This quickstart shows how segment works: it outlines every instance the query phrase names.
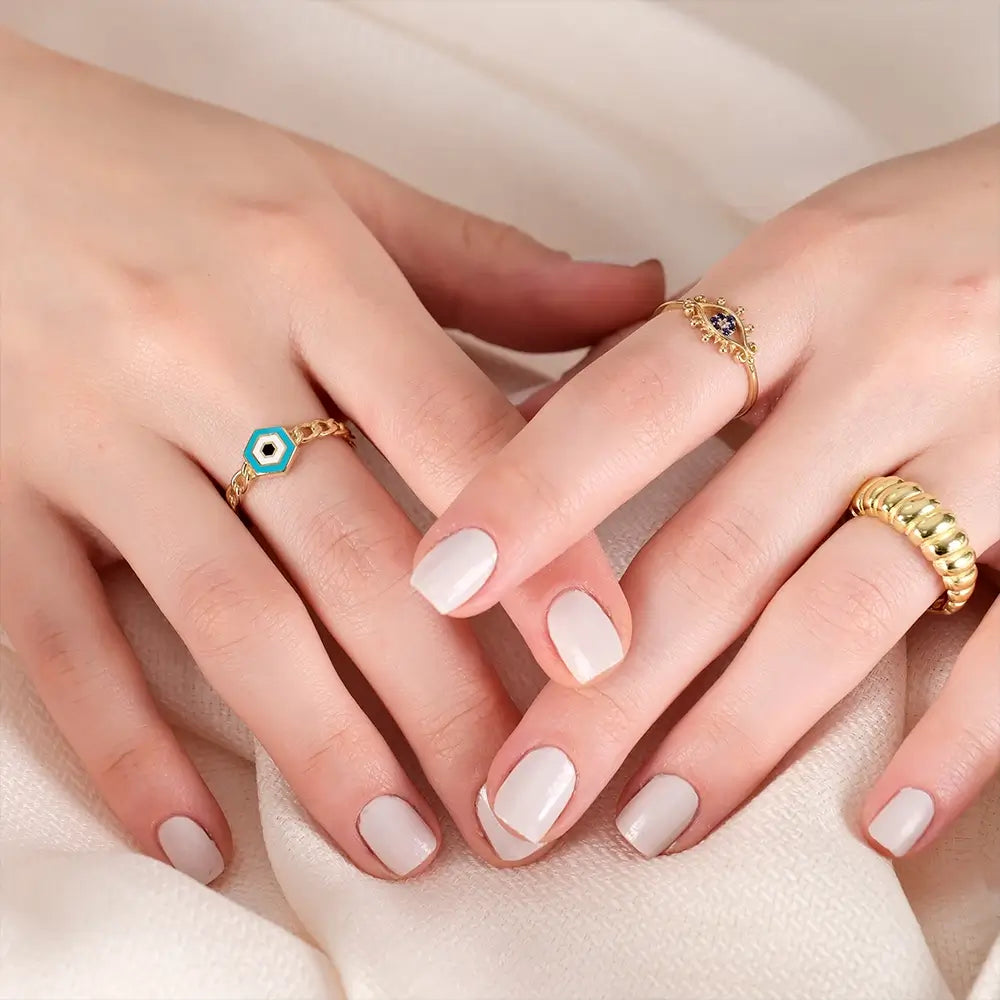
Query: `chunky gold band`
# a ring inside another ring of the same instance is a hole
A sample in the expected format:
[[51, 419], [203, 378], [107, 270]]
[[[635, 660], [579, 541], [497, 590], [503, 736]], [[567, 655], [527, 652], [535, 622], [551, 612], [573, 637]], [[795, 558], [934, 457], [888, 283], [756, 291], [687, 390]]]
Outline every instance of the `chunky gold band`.
[[966, 535], [958, 526], [956, 516], [916, 483], [891, 476], [870, 478], [859, 487], [852, 500], [850, 510], [852, 516], [871, 516], [890, 525], [918, 547], [942, 579], [947, 591], [935, 601], [930, 610], [937, 613], [951, 614], [961, 609], [972, 595], [977, 577], [976, 554]]
[[735, 417], [741, 417], [753, 407], [758, 398], [759, 386], [755, 363], [757, 345], [748, 339], [748, 335], [755, 327], [744, 323], [742, 307], [730, 308], [723, 297], [711, 302], [702, 295], [664, 302], [654, 312], [654, 316], [671, 309], [682, 310], [692, 327], [702, 331], [702, 341], [715, 343], [721, 353], [730, 355], [745, 368], [748, 382], [747, 396], [743, 406]]
[[242, 467], [233, 477], [226, 491], [226, 500], [235, 512], [254, 479], [260, 476], [282, 474], [288, 470], [301, 445], [328, 436], [340, 437], [354, 448], [355, 440], [350, 428], [343, 422], [330, 418], [321, 418], [290, 427], [275, 426], [260, 428], [252, 433], [244, 450], [244, 461]]

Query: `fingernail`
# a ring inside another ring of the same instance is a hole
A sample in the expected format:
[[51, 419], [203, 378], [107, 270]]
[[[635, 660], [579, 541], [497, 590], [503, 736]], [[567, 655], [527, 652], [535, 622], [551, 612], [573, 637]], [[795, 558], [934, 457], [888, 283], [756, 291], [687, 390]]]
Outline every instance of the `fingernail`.
[[619, 664], [624, 655], [621, 641], [612, 621], [593, 597], [582, 590], [571, 590], [563, 593], [552, 602], [547, 615], [547, 625], [550, 637], [566, 667], [579, 683], [585, 684]]
[[205, 885], [209, 884], [221, 875], [225, 866], [222, 856], [214, 842], [201, 826], [189, 817], [178, 815], [164, 820], [157, 829], [157, 838], [161, 848], [173, 867]]
[[482, 587], [491, 575], [498, 559], [497, 547], [490, 535], [480, 529], [466, 528], [458, 531], [440, 542], [424, 556], [411, 575], [411, 585], [441, 613], [445, 614], [462, 605]]
[[437, 840], [432, 830], [411, 805], [401, 798], [393, 795], [383, 795], [372, 800], [363, 807], [358, 818], [358, 832], [369, 848], [388, 869], [398, 876], [405, 876], [421, 865], [437, 849]]
[[869, 836], [896, 857], [904, 856], [921, 837], [932, 821], [934, 814], [934, 803], [932, 797], [925, 791], [907, 786], [896, 793], [874, 818], [868, 828]]
[[498, 821], [489, 804], [485, 786], [478, 793], [476, 801], [476, 813], [483, 832], [498, 858], [504, 861], [520, 861], [541, 850], [543, 845], [526, 840], [510, 832]]
[[493, 812], [504, 824], [527, 840], [539, 843], [556, 822], [572, 795], [576, 784], [576, 773], [572, 760], [561, 750], [554, 747], [541, 747], [527, 753], [510, 772], [495, 796]]
[[651, 778], [628, 803], [616, 819], [617, 829], [636, 851], [648, 858], [656, 857], [674, 843], [692, 821], [699, 806], [699, 795], [691, 784], [677, 775], [659, 774]]

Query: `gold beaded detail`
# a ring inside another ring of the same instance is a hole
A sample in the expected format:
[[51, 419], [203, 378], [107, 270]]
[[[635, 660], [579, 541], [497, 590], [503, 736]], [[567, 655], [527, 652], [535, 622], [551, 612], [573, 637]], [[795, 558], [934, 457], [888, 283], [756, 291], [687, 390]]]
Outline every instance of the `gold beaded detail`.
[[851, 503], [850, 512], [852, 516], [871, 516], [891, 526], [917, 546], [943, 581], [946, 590], [929, 609], [942, 614], [951, 614], [961, 609], [972, 595], [978, 574], [976, 554], [967, 537], [958, 525], [956, 516], [917, 483], [892, 476], [868, 479], [856, 492]]
[[749, 334], [754, 330], [754, 325], [744, 322], [744, 307], [730, 307], [722, 296], [710, 302], [703, 294], [691, 297], [664, 302], [653, 313], [654, 318], [667, 310], [681, 310], [694, 329], [700, 332], [702, 341], [714, 344], [720, 353], [727, 354], [744, 367], [747, 377], [747, 394], [743, 406], [735, 417], [743, 417], [757, 402], [759, 389], [756, 361], [757, 344], [749, 339]]

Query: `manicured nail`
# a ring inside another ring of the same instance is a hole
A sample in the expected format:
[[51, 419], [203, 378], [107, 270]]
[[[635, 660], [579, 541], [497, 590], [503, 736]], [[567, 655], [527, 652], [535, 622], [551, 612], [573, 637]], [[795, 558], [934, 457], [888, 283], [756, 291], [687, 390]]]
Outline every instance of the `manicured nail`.
[[494, 570], [498, 557], [497, 547], [490, 535], [480, 529], [466, 528], [458, 531], [439, 543], [424, 556], [411, 575], [411, 585], [441, 613], [446, 614], [463, 604], [483, 586]]
[[187, 816], [177, 815], [164, 820], [157, 829], [157, 838], [161, 848], [173, 867], [205, 885], [209, 884], [221, 875], [225, 867], [223, 858], [214, 842], [200, 825]]
[[510, 862], [523, 860], [541, 849], [542, 845], [521, 838], [507, 830], [496, 818], [489, 804], [485, 786], [478, 793], [476, 801], [476, 813], [483, 832], [496, 854], [501, 860]]
[[437, 849], [437, 840], [432, 830], [411, 805], [397, 796], [383, 795], [371, 800], [360, 812], [358, 823], [359, 834], [378, 859], [391, 871], [398, 876], [405, 876], [421, 865]]
[[529, 841], [540, 842], [559, 817], [572, 795], [576, 784], [576, 773], [572, 760], [561, 750], [554, 747], [541, 747], [527, 753], [510, 772], [498, 790], [494, 800], [494, 813], [508, 827]]
[[648, 858], [656, 857], [670, 847], [690, 824], [698, 808], [699, 798], [695, 788], [681, 777], [669, 774], [659, 774], [651, 778], [627, 804], [618, 816], [616, 822], [618, 830], [636, 851]]
[[569, 590], [555, 599], [548, 610], [547, 625], [550, 637], [566, 667], [579, 683], [585, 684], [620, 663], [624, 654], [622, 644], [612, 621], [593, 597], [582, 590]]
[[934, 814], [934, 803], [932, 797], [925, 791], [907, 786], [896, 793], [874, 818], [868, 828], [869, 836], [896, 857], [904, 856], [921, 837], [932, 821]]

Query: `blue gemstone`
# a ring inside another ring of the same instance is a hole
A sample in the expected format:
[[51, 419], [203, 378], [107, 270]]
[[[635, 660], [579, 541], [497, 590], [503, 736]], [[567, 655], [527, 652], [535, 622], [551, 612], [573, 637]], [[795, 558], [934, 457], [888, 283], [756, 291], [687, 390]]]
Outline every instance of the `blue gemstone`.
[[731, 337], [738, 327], [736, 321], [732, 316], [721, 313], [716, 313], [710, 319], [712, 326], [724, 336]]

